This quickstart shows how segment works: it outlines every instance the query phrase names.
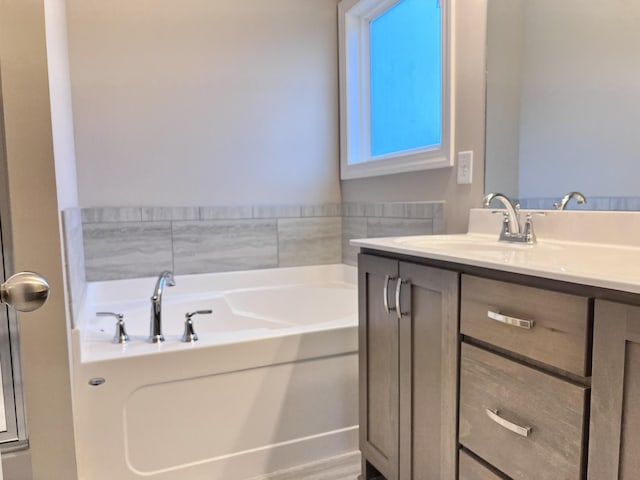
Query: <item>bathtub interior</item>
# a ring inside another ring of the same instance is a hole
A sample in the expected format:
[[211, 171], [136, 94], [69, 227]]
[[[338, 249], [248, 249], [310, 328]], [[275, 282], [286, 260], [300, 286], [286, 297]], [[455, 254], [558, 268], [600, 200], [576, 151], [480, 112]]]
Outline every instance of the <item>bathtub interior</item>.
[[[162, 328], [165, 339], [164, 348], [186, 348], [180, 340], [184, 331], [185, 314], [200, 310], [212, 310], [211, 314], [194, 316], [193, 320], [199, 339], [196, 346], [242, 341], [268, 336], [292, 334], [302, 330], [335, 328], [355, 325], [357, 318], [357, 299], [354, 268], [342, 265], [298, 267], [297, 268], [201, 275], [176, 276], [176, 287], [165, 288], [162, 304]], [[89, 284], [77, 325], [79, 343], [77, 347], [82, 361], [89, 361], [111, 355], [154, 353], [158, 350], [149, 344], [150, 312], [150, 293], [155, 283], [154, 277], [116, 282], [97, 282]], [[122, 313], [130, 341], [127, 346], [113, 345], [115, 317], [97, 317], [96, 312]]]

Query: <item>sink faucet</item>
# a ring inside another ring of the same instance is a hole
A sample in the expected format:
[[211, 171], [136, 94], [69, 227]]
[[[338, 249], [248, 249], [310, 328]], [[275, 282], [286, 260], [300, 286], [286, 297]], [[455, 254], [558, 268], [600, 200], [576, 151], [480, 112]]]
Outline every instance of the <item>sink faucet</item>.
[[[498, 193], [492, 193], [485, 196], [484, 201], [484, 206], [488, 207], [493, 199], [498, 199], [503, 205], [507, 211], [503, 212], [504, 218], [502, 225], [502, 229], [499, 238], [500, 241], [516, 242], [521, 243], [532, 244], [536, 243], [536, 238], [533, 227], [533, 215], [547, 215], [543, 212], [533, 212], [527, 213], [524, 229], [521, 229], [519, 218], [519, 205], [514, 205], [505, 195]], [[499, 211], [492, 213], [501, 213]]]
[[582, 193], [574, 191], [567, 194], [558, 202], [554, 203], [554, 208], [558, 210], [565, 210], [568, 203], [572, 198], [576, 198], [577, 204], [583, 204], [587, 203], [586, 197]]
[[162, 333], [161, 322], [161, 315], [162, 297], [165, 284], [170, 287], [176, 286], [172, 271], [163, 271], [158, 277], [153, 294], [151, 298], [151, 312], [150, 335], [150, 342], [155, 343], [164, 342], [164, 337]]
[[506, 210], [505, 219], [505, 224], [508, 224], [508, 229], [505, 233], [512, 235], [520, 235], [521, 231], [520, 229], [518, 205], [514, 206], [506, 195], [499, 193], [490, 193], [484, 197], [483, 203], [485, 207], [489, 207], [491, 201], [495, 199], [500, 201], [504, 206]]

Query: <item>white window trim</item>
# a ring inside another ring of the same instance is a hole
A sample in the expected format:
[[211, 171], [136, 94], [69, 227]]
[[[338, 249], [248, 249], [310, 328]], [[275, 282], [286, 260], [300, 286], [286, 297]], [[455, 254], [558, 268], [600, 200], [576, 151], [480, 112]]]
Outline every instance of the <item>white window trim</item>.
[[338, 6], [339, 33], [340, 141], [340, 165], [341, 179], [352, 179], [431, 169], [450, 167], [454, 165], [453, 151], [454, 141], [454, 74], [452, 22], [453, 0], [440, 0], [442, 11], [442, 120], [441, 143], [437, 148], [422, 148], [373, 157], [370, 153], [370, 127], [369, 62], [369, 22], [394, 5], [400, 0], [342, 0]]

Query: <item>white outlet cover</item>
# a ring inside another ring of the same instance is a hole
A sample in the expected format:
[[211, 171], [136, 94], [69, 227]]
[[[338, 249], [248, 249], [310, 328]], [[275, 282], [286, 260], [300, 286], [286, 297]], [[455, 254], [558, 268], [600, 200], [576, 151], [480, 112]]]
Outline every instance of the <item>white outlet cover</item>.
[[471, 184], [473, 176], [473, 151], [463, 151], [458, 153], [458, 158], [457, 181], [458, 184]]

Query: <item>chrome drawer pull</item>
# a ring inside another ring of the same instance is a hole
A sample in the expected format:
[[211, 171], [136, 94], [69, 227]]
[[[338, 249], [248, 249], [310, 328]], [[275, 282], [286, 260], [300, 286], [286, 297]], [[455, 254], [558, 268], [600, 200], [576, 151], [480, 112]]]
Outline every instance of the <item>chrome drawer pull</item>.
[[384, 286], [383, 291], [383, 300], [385, 312], [388, 314], [392, 311], [394, 311], [397, 309], [394, 307], [390, 307], [389, 304], [388, 298], [389, 282], [393, 280], [397, 280], [395, 276], [386, 275], [385, 278]]
[[406, 280], [402, 280], [399, 276], [396, 287], [395, 297], [396, 303], [396, 310], [397, 320], [401, 320], [403, 316], [408, 316], [410, 312], [402, 312], [401, 305], [401, 300], [400, 298], [402, 285], [410, 285], [410, 281]]
[[526, 320], [501, 314], [498, 312], [491, 311], [489, 310], [487, 314], [488, 318], [509, 325], [514, 326], [525, 329], [529, 329], [533, 328], [534, 324], [534, 320]]
[[499, 416], [499, 411], [496, 409], [491, 409], [487, 408], [485, 411], [488, 417], [493, 421], [503, 427], [523, 437], [528, 437], [532, 430], [532, 427], [526, 426], [521, 426], [511, 422]]

